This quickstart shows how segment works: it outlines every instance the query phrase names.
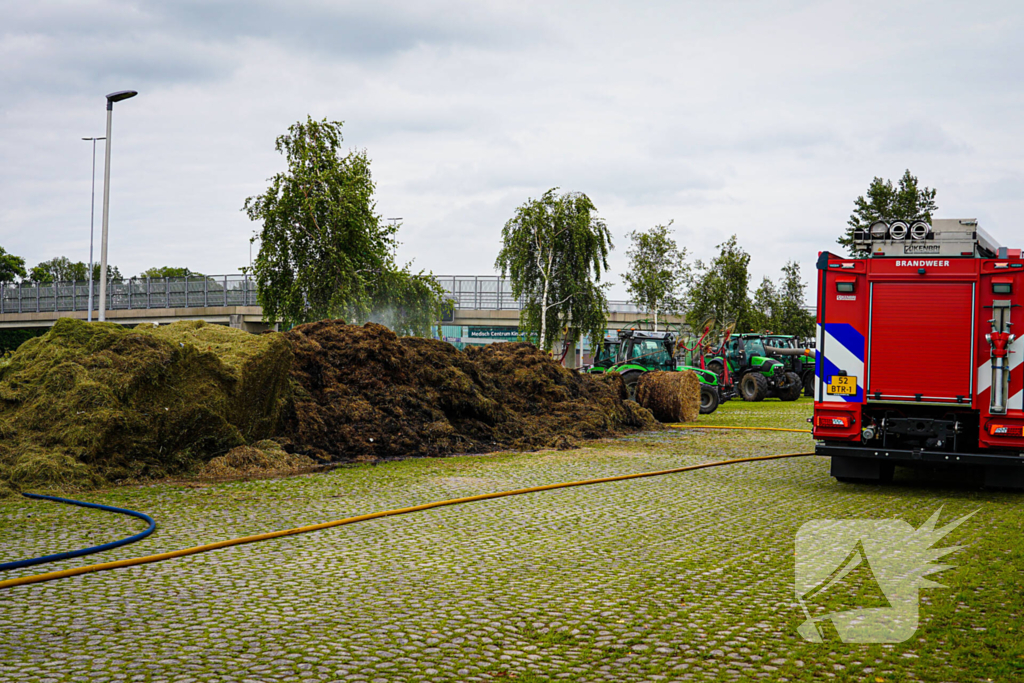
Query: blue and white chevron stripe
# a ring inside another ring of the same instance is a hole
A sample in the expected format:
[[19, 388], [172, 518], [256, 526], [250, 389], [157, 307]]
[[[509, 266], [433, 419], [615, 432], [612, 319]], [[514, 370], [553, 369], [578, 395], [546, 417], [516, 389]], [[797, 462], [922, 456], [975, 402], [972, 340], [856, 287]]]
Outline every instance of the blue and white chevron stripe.
[[825, 386], [822, 400], [828, 402], [864, 402], [864, 372], [865, 340], [864, 335], [851, 325], [846, 323], [826, 323], [817, 325], [817, 350], [815, 380], [815, 399], [823, 389], [821, 385], [842, 370], [849, 376], [857, 377], [857, 387], [856, 394], [852, 396], [828, 394]]

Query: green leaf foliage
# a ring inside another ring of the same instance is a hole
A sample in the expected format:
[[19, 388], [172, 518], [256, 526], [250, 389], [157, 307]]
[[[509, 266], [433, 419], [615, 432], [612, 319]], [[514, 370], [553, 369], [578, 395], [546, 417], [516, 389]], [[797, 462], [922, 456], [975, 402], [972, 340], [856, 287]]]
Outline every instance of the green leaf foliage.
[[252, 221], [261, 222], [260, 249], [253, 268], [265, 321], [282, 323], [287, 327], [322, 319], [343, 318], [355, 324], [371, 320], [387, 324], [398, 333], [428, 335], [432, 324], [439, 318], [442, 289], [430, 274], [398, 267], [394, 260], [398, 226], [385, 223], [375, 211], [374, 188], [367, 152], [355, 150], [341, 155], [342, 122], [316, 121], [309, 117], [289, 127], [288, 133], [277, 138], [275, 148], [287, 158], [287, 170], [273, 176], [265, 193], [245, 199], [244, 210]]
[[88, 266], [82, 262], [73, 262], [66, 257], [60, 256], [40, 263], [30, 270], [29, 279], [35, 282], [46, 284], [57, 282], [67, 282], [86, 281], [88, 274]]
[[530, 199], [516, 210], [515, 214], [505, 225], [502, 232], [502, 247], [495, 265], [511, 282], [514, 296], [523, 298], [524, 304], [520, 317], [520, 328], [528, 338], [536, 337], [541, 350], [550, 350], [559, 334], [567, 345], [575, 344], [584, 334], [600, 340], [606, 323], [607, 300], [604, 291], [606, 286], [599, 284], [602, 272], [608, 268], [607, 255], [613, 247], [610, 232], [605, 222], [596, 216], [596, 208], [587, 195], [577, 192], [557, 193], [558, 188], [551, 188], [538, 199]]
[[0, 282], [13, 282], [17, 278], [23, 278], [27, 276], [24, 258], [10, 254], [2, 247], [0, 247]]
[[203, 277], [203, 274], [184, 267], [171, 267], [166, 266], [162, 267], [156, 267], [150, 268], [140, 273], [139, 278], [168, 278]]
[[778, 307], [779, 294], [773, 282], [768, 276], [764, 276], [753, 297], [751, 319], [752, 327], [756, 330], [774, 330], [775, 311]]
[[926, 187], [919, 187], [918, 177], [912, 175], [908, 168], [895, 187], [892, 181], [875, 177], [868, 189], [866, 195], [860, 196], [855, 200], [855, 208], [848, 221], [848, 226], [844, 233], [837, 239], [837, 243], [844, 247], [854, 257], [864, 255], [855, 252], [853, 248], [853, 236], [855, 230], [867, 229], [872, 223], [881, 220], [889, 222], [897, 220], [911, 221], [922, 220], [930, 223], [937, 206], [935, 199], [937, 190]]
[[640, 309], [654, 315], [656, 330], [660, 314], [679, 314], [684, 309], [684, 294], [691, 277], [691, 267], [686, 261], [686, 248], [679, 249], [669, 230], [672, 221], [667, 225], [658, 225], [648, 230], [630, 232], [631, 246], [627, 253], [630, 263], [628, 272], [624, 276], [624, 282], [632, 300]]
[[[124, 278], [118, 267], [108, 264], [107, 270], [110, 281], [122, 281]], [[93, 263], [93, 279], [98, 282], [100, 280], [101, 266], [98, 260]]]
[[806, 287], [801, 276], [799, 264], [795, 261], [790, 261], [782, 269], [782, 275], [777, 286], [766, 276], [754, 294], [751, 321], [754, 330], [808, 338], [814, 336], [815, 317], [804, 308]]
[[43, 327], [37, 328], [0, 328], [0, 354], [16, 350], [21, 344], [29, 339], [41, 336], [47, 332], [49, 328]]
[[[88, 280], [88, 265], [83, 262], [73, 262], [66, 257], [56, 257], [47, 261], [42, 262], [32, 268], [29, 272], [26, 279], [41, 284], [50, 284], [56, 282], [83, 282]], [[113, 281], [123, 281], [123, 276], [117, 267], [108, 264], [109, 279]], [[93, 263], [92, 276], [93, 280], [98, 282], [100, 278], [100, 264], [98, 261]]]
[[721, 325], [735, 323], [737, 330], [748, 331], [756, 323], [748, 293], [750, 256], [737, 244], [737, 239], [734, 234], [724, 243], [717, 245], [720, 253], [707, 263], [697, 259], [695, 264], [694, 275], [687, 302], [687, 323], [694, 329], [698, 329], [709, 317], [714, 317]]

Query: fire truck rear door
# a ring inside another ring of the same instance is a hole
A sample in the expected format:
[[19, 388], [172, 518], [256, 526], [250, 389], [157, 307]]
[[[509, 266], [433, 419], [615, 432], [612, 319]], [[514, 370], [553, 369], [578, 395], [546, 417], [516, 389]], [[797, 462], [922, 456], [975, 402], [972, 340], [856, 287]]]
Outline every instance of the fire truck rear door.
[[945, 283], [929, 282], [876, 282], [872, 284], [869, 336], [868, 400], [971, 403], [973, 388], [973, 341], [975, 296], [974, 283]]

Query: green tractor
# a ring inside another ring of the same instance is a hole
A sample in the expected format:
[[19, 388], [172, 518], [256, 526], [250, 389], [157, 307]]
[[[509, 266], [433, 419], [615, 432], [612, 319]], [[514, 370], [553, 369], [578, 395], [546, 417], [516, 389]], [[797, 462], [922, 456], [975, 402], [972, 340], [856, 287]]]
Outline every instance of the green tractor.
[[776, 397], [783, 401], [794, 401], [799, 398], [802, 388], [800, 375], [788, 370], [783, 363], [771, 357], [760, 334], [742, 334], [730, 336], [724, 345], [724, 354], [707, 359], [706, 367], [720, 378], [728, 376], [737, 388], [740, 395], [745, 401], [760, 401], [770, 397]]
[[700, 414], [709, 414], [716, 410], [721, 400], [718, 379], [714, 373], [700, 368], [679, 364], [674, 356], [677, 338], [674, 332], [657, 332], [631, 329], [620, 330], [615, 337], [606, 337], [596, 355], [592, 366], [582, 369], [586, 373], [601, 373], [614, 370], [621, 374], [625, 383], [629, 400], [635, 401], [637, 383], [642, 374], [649, 371], [693, 371], [701, 383]]
[[786, 370], [797, 374], [801, 378], [804, 396], [813, 396], [815, 370], [814, 352], [805, 348], [794, 335], [773, 335], [769, 334], [764, 337], [766, 350], [772, 357], [786, 365]]

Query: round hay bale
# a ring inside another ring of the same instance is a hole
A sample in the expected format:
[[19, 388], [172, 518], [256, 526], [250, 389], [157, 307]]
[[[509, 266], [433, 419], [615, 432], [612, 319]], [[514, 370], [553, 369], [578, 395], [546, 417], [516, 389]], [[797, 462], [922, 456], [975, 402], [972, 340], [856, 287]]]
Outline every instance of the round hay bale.
[[700, 384], [696, 374], [691, 371], [675, 372], [652, 371], [643, 374], [638, 383], [636, 397], [639, 404], [651, 411], [656, 419], [664, 423], [686, 422], [695, 421], [699, 413], [700, 401]]

